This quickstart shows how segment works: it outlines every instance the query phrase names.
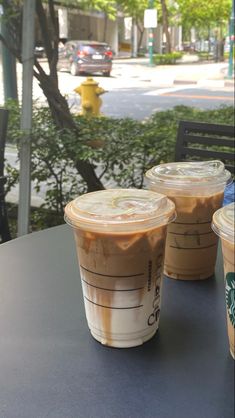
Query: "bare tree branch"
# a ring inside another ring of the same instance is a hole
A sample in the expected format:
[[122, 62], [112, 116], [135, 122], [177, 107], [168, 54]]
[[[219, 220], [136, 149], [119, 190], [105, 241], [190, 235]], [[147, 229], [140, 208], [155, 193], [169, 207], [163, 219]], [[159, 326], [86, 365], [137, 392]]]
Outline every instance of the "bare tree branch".
[[[55, 2], [51, 0], [48, 0], [49, 12], [49, 16], [52, 26], [52, 32], [49, 28], [46, 11], [43, 6], [43, 0], [36, 0], [36, 11], [43, 41], [48, 61], [50, 72], [48, 75], [35, 57], [34, 63], [34, 75], [38, 82], [48, 102], [51, 112], [53, 120], [58, 129], [58, 134], [61, 129], [69, 129], [79, 136], [79, 130], [69, 109], [68, 103], [64, 96], [60, 93], [58, 85], [58, 80], [56, 68], [58, 57], [58, 44], [59, 34], [58, 23], [54, 7]], [[99, 190], [104, 188], [103, 184], [96, 174], [93, 165], [88, 161], [84, 161], [76, 158], [73, 153], [67, 146], [67, 152], [69, 157], [73, 161], [77, 171], [86, 183], [89, 191]], [[21, 63], [21, 53], [13, 45], [6, 41], [2, 35], [0, 35], [0, 39], [3, 43], [12, 53]], [[22, 3], [17, 5], [16, 12], [17, 19], [21, 14], [21, 9]], [[16, 32], [19, 19], [17, 20], [12, 19], [12, 24]], [[10, 9], [12, 5], [11, 1], [5, 0]]]
[[42, 1], [40, 0], [36, 0], [36, 10], [41, 30], [41, 35], [43, 39], [43, 42], [48, 60], [49, 64], [49, 66], [53, 56], [53, 52], [52, 48], [51, 39], [48, 26], [46, 14], [44, 9], [42, 5]]
[[51, 63], [50, 70], [54, 77], [57, 77], [57, 70], [58, 54], [59, 34], [59, 28], [58, 19], [55, 13], [54, 3], [53, 0], [48, 0], [50, 17], [52, 24], [52, 37], [54, 45], [53, 46], [53, 57]]

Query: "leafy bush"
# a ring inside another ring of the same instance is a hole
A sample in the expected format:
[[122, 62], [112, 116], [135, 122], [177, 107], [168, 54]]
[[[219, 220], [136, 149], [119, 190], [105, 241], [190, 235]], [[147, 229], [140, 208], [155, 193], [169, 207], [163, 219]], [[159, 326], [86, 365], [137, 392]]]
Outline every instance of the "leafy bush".
[[[76, 165], [77, 160], [89, 161], [94, 167], [97, 174], [105, 188], [116, 187], [129, 187], [142, 188], [144, 184], [144, 174], [150, 167], [165, 162], [174, 161], [175, 144], [178, 125], [180, 119], [233, 124], [233, 107], [222, 107], [215, 110], [208, 110], [204, 111], [184, 106], [178, 106], [173, 109], [156, 113], [146, 121], [142, 122], [131, 119], [95, 118], [87, 119], [81, 116], [73, 116], [79, 128], [80, 134], [78, 138], [73, 132], [67, 130], [59, 131], [54, 125], [48, 108], [34, 108], [33, 115], [32, 144], [32, 178], [35, 182], [36, 191], [45, 190], [45, 202], [42, 206], [43, 211], [37, 212], [32, 212], [33, 221], [40, 228], [62, 222], [63, 216], [63, 209], [66, 203], [78, 195], [87, 192], [87, 185], [78, 173]], [[19, 110], [15, 104], [11, 102], [7, 105], [11, 109], [8, 134], [11, 141], [17, 145], [21, 134], [19, 126]], [[18, 174], [16, 169], [8, 166], [8, 190], [18, 179]], [[51, 210], [56, 216], [51, 215]]]
[[215, 55], [211, 52], [200, 51], [198, 52], [197, 53], [197, 54], [201, 61], [202, 60], [213, 60], [214, 56]]
[[162, 54], [158, 54], [154, 55], [154, 61], [156, 65], [172, 65], [176, 64], [177, 60], [181, 59], [183, 55], [181, 52], [171, 52], [173, 53]]

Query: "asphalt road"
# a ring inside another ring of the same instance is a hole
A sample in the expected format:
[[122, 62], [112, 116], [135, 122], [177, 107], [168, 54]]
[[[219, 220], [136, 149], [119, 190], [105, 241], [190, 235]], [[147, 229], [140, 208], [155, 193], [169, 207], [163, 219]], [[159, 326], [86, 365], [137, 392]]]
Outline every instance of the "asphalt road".
[[[95, 75], [92, 77], [108, 92], [100, 96], [103, 102], [101, 110], [104, 115], [115, 117], [129, 117], [141, 120], [149, 116], [154, 112], [168, 109], [178, 105], [194, 106], [203, 109], [210, 109], [218, 107], [222, 105], [234, 104], [234, 94], [232, 85], [229, 87], [224, 87], [224, 82], [220, 77], [223, 71], [226, 71], [226, 64], [204, 64], [206, 65], [195, 64], [149, 68], [149, 66], [138, 60], [121, 60], [113, 63], [112, 77], [106, 77]], [[79, 111], [80, 107], [80, 96], [74, 92], [74, 88], [81, 84], [87, 77], [73, 77], [67, 72], [62, 72], [59, 72], [59, 82], [61, 91], [67, 95], [69, 103], [74, 111]], [[184, 84], [186, 80], [193, 80], [192, 84]], [[175, 79], [180, 83], [182, 80], [182, 84], [173, 84]]]
[[[103, 102], [101, 110], [104, 115], [115, 117], [128, 117], [140, 120], [150, 116], [153, 112], [168, 109], [178, 105], [194, 106], [203, 109], [209, 109], [234, 103], [233, 91], [233, 87], [224, 87], [223, 81], [218, 78], [222, 71], [226, 70], [227, 64], [223, 63], [213, 64], [193, 64], [174, 66], [164, 66], [151, 68], [143, 61], [138, 59], [134, 60], [118, 60], [113, 62], [113, 68], [111, 77], [105, 77], [97, 75], [93, 76], [94, 80], [107, 91], [101, 98]], [[61, 71], [58, 74], [60, 90], [67, 98], [73, 112], [79, 112], [80, 108], [80, 96], [73, 90], [86, 80], [86, 76], [71, 76], [69, 72]], [[33, 89], [33, 99], [37, 100], [38, 104], [45, 103], [45, 98], [36, 80], [34, 78]], [[19, 97], [21, 96], [22, 86], [22, 67], [18, 63], [17, 68]], [[185, 77], [187, 80], [200, 79], [200, 84], [184, 84]], [[2, 101], [3, 95], [2, 84], [0, 79], [0, 104]], [[183, 80], [181, 85], [174, 85], [173, 79]], [[45, 71], [47, 71], [47, 64], [43, 60], [41, 64]], [[216, 80], [205, 80], [213, 76]]]
[[129, 89], [127, 88], [116, 91], [110, 91], [102, 97], [103, 104], [102, 107], [102, 111], [105, 115], [113, 117], [129, 117], [141, 120], [149, 116], [154, 112], [169, 109], [179, 105], [191, 106], [203, 109], [213, 109], [222, 105], [233, 105], [234, 101], [233, 92], [229, 88], [226, 92], [225, 89], [209, 89], [192, 86], [190, 87], [175, 87], [167, 89], [145, 89], [141, 88]]

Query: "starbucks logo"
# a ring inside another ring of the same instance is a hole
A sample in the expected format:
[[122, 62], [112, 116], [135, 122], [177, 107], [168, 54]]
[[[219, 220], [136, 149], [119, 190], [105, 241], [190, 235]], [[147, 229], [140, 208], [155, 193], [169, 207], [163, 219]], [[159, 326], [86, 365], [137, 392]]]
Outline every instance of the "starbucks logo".
[[235, 273], [234, 273], [230, 272], [232, 273], [227, 273], [226, 278], [226, 301], [228, 313], [230, 320], [233, 326], [235, 327]]

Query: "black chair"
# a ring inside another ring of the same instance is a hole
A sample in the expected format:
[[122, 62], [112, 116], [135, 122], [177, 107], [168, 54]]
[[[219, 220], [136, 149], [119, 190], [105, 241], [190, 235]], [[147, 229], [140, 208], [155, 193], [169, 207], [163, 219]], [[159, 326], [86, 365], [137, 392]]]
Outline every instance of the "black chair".
[[4, 156], [6, 136], [7, 131], [8, 117], [8, 110], [0, 108], [0, 230], [1, 242], [5, 242], [10, 240], [11, 238], [9, 227], [7, 212], [7, 208], [5, 200], [5, 193], [4, 186], [7, 179], [4, 175]]
[[222, 161], [227, 169], [234, 175], [235, 171], [234, 162], [234, 147], [235, 143], [234, 138], [234, 127], [229, 125], [213, 124], [189, 121], [180, 121], [179, 124], [176, 143], [175, 154], [175, 161], [186, 161], [207, 160], [214, 159]]

